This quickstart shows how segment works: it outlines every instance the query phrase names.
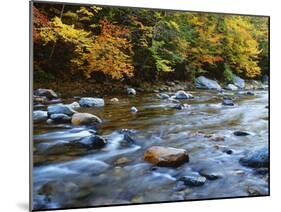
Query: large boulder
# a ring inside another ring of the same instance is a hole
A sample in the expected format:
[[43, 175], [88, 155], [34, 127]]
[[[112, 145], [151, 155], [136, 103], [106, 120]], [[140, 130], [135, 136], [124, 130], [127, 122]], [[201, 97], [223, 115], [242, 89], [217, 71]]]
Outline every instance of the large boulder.
[[162, 166], [173, 167], [177, 167], [183, 164], [184, 163], [189, 161], [189, 157], [187, 151], [183, 149], [178, 149], [170, 147], [156, 146], [152, 146], [145, 151], [144, 156], [144, 160], [155, 165]]
[[186, 93], [185, 91], [181, 90], [179, 91], [177, 91], [175, 95], [175, 99], [189, 99], [194, 98], [192, 94]]
[[46, 111], [36, 110], [38, 111], [33, 111], [33, 121], [36, 122], [46, 121], [48, 117], [48, 112]]
[[54, 99], [58, 98], [58, 96], [53, 90], [49, 89], [46, 89], [40, 88], [36, 90], [35, 90], [34, 94], [37, 96], [43, 96], [48, 98], [49, 99]]
[[206, 89], [217, 90], [221, 90], [221, 86], [217, 83], [217, 81], [209, 79], [203, 76], [199, 76], [201, 77], [196, 78], [195, 83], [195, 87], [201, 89]]
[[233, 84], [239, 88], [240, 89], [244, 89], [245, 87], [245, 81], [241, 78], [235, 75], [233, 78]]
[[52, 105], [48, 106], [48, 113], [49, 115], [56, 114], [63, 114], [71, 116], [75, 113], [77, 112], [75, 111], [70, 107], [68, 105], [58, 104], [54, 104], [56, 105]]
[[136, 95], [136, 90], [133, 88], [127, 88], [127, 91], [128, 95]]
[[245, 156], [241, 158], [240, 159], [240, 163], [243, 165], [256, 168], [268, 167], [269, 165], [269, 157], [268, 148], [266, 147], [259, 149], [255, 151], [253, 151], [249, 153]]
[[73, 125], [89, 125], [98, 124], [102, 122], [100, 118], [94, 115], [87, 113], [76, 113], [72, 116], [72, 120], [71, 121]]
[[81, 98], [79, 102], [80, 106], [85, 107], [101, 107], [105, 105], [104, 99], [100, 98], [86, 97], [82, 97], [84, 98]]

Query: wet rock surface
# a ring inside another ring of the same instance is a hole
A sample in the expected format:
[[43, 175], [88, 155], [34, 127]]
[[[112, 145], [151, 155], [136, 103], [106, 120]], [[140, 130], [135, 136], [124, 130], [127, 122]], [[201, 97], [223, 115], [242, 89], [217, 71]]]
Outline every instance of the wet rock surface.
[[184, 163], [189, 161], [189, 157], [186, 150], [182, 149], [178, 149], [170, 147], [154, 146], [152, 146], [145, 151], [144, 156], [144, 160], [145, 160], [155, 165], [161, 166], [165, 166], [176, 167], [181, 165]]
[[73, 125], [92, 125], [102, 123], [102, 120], [98, 117], [92, 114], [86, 113], [77, 113], [73, 115], [71, 121]]
[[266, 147], [263, 148], [255, 151], [253, 151], [249, 153], [245, 156], [239, 159], [240, 163], [246, 166], [258, 168], [267, 167], [269, 166], [269, 161], [268, 148]]

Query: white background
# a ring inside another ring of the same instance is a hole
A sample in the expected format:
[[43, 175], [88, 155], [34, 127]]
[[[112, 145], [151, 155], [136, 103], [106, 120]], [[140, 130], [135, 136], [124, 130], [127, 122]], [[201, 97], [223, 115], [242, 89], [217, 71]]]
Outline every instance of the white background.
[[[0, 90], [1, 94], [0, 113], [0, 171], [0, 212], [10, 211], [15, 212], [28, 210], [29, 186], [28, 156], [29, 150], [29, 76], [28, 61], [29, 63], [29, 27], [29, 15], [28, 0], [1, 0], [0, 24], [0, 51], [1, 55], [0, 60]], [[75, 211], [92, 211], [107, 212], [119, 210], [125, 212], [149, 210], [158, 211], [192, 211], [196, 212], [205, 211], [211, 212], [227, 211], [229, 212], [236, 211], [273, 211], [280, 207], [280, 182], [281, 178], [280, 173], [281, 142], [278, 130], [280, 131], [280, 79], [281, 47], [280, 49], [281, 31], [281, 23], [279, 0], [81, 0], [67, 0], [70, 2], [80, 2], [158, 8], [167, 8], [191, 10], [254, 14], [271, 15], [271, 197], [266, 197], [192, 202], [133, 206], [113, 207], [89, 209], [81, 209]]]

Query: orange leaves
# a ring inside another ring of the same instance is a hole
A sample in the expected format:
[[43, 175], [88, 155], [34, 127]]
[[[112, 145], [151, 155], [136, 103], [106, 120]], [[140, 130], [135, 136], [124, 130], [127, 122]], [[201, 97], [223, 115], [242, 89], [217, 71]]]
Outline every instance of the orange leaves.
[[90, 76], [91, 73], [96, 72], [102, 72], [106, 75], [110, 76], [114, 79], [119, 79], [125, 76], [132, 77], [134, 70], [132, 58], [132, 45], [128, 39], [129, 30], [116, 25], [114, 25], [107, 20], [100, 21], [101, 27], [101, 31], [100, 35], [96, 38], [90, 51], [89, 58], [89, 68], [86, 75]]
[[35, 7], [31, 8], [33, 9], [33, 39], [35, 43], [39, 42], [40, 38], [40, 28], [43, 27], [49, 27], [50, 25], [49, 21], [47, 16], [42, 13]]

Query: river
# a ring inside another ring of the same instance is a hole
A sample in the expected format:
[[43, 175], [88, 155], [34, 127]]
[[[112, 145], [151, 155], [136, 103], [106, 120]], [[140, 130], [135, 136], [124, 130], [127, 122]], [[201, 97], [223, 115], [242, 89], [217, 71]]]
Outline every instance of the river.
[[[104, 121], [98, 128], [81, 126], [77, 127], [67, 124], [50, 125], [46, 123], [34, 124], [34, 156], [33, 179], [33, 203], [34, 209], [61, 208], [137, 203], [201, 199], [263, 195], [268, 195], [268, 174], [257, 174], [257, 170], [240, 164], [238, 160], [248, 152], [268, 145], [268, 126], [269, 112], [267, 108], [268, 102], [268, 90], [255, 91], [255, 96], [235, 95], [235, 106], [223, 106], [221, 93], [203, 90], [191, 91], [195, 99], [181, 101], [190, 105], [187, 109], [178, 110], [171, 107], [175, 104], [168, 100], [157, 98], [154, 93], [144, 94], [138, 94], [134, 97], [126, 96], [118, 96], [119, 103], [110, 102], [111, 96], [105, 96], [105, 106], [96, 108], [80, 108], [76, 111], [95, 114]], [[156, 167], [144, 161], [143, 157], [145, 149], [154, 145], [181, 148], [187, 150], [190, 161], [176, 168]], [[97, 150], [84, 150], [72, 148], [50, 154], [44, 151], [45, 147], [57, 143], [67, 143], [92, 134], [94, 130], [100, 135], [106, 138], [108, 143], [104, 148]], [[217, 173], [220, 177], [215, 180], [207, 180], [203, 186], [186, 186], [179, 190], [179, 177], [189, 173], [197, 173], [201, 170]], [[124, 135], [120, 130], [129, 129], [133, 143], [124, 142]], [[247, 136], [234, 136], [234, 131], [245, 131], [251, 134]], [[137, 113], [129, 112], [132, 105], [138, 109]], [[224, 139], [212, 139], [212, 136], [220, 136]], [[66, 99], [66, 103], [76, 101], [73, 99]]]

